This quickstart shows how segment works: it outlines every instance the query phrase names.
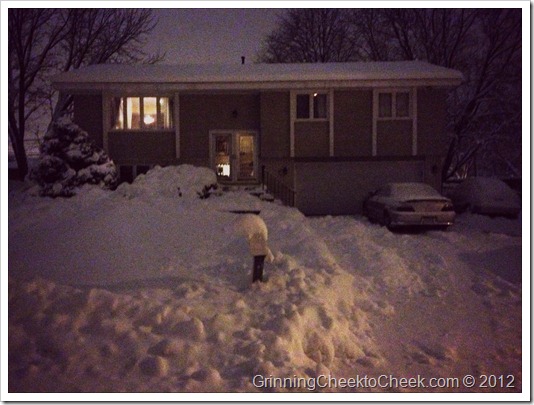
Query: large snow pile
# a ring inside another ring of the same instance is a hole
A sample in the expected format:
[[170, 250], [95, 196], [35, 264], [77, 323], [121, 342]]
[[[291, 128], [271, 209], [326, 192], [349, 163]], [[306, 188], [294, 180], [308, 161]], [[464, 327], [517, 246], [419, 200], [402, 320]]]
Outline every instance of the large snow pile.
[[118, 188], [118, 192], [129, 198], [137, 197], [143, 195], [152, 198], [163, 197], [192, 199], [209, 197], [210, 191], [217, 188], [217, 181], [215, 173], [211, 169], [197, 167], [190, 165], [159, 167], [158, 166], [144, 174], [137, 177], [132, 184], [122, 183]]
[[[156, 168], [130, 186], [112, 192], [86, 187], [70, 200], [41, 199], [13, 187], [9, 196], [9, 389], [13, 392], [309, 392], [312, 382], [325, 382], [320, 376], [346, 378], [382, 376], [434, 378], [491, 375], [513, 376], [513, 388], [465, 386], [412, 388], [398, 386], [316, 387], [312, 391], [385, 392], [521, 392], [521, 304], [521, 237], [479, 231], [469, 226], [453, 227], [450, 232], [432, 231], [420, 234], [394, 234], [359, 217], [306, 218], [297, 210], [257, 199], [244, 192], [228, 192], [205, 199], [181, 199], [175, 186], [184, 194], [193, 195], [213, 180], [202, 168], [183, 167], [171, 169]], [[252, 261], [245, 238], [234, 231], [242, 216], [230, 211], [257, 209], [267, 226], [274, 261], [265, 265], [266, 282], [251, 285]], [[269, 385], [269, 377], [287, 377], [301, 381], [299, 388]], [[166, 180], [181, 171], [188, 173], [189, 183]], [[507, 270], [497, 268], [502, 258], [516, 256]]]
[[58, 119], [47, 133], [40, 148], [41, 155], [38, 163], [31, 173], [31, 178], [41, 186], [40, 194], [53, 197], [62, 196], [70, 197], [76, 193], [76, 188], [84, 184], [99, 184], [110, 189], [116, 186], [118, 177], [116, 167], [103, 150], [95, 146], [87, 133], [65, 116]]

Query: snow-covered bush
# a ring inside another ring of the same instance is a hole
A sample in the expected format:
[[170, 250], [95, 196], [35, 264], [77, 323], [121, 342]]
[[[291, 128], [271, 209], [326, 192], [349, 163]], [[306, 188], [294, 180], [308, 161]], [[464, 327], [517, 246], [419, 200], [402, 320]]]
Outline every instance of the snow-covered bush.
[[84, 184], [98, 184], [107, 188], [113, 188], [117, 185], [118, 175], [116, 167], [104, 151], [96, 146], [89, 137], [88, 133], [84, 131], [67, 117], [62, 117], [53, 123], [52, 127], [45, 136], [40, 149], [41, 155], [38, 163], [31, 173], [31, 179], [36, 181], [40, 186], [40, 195], [55, 197], [60, 196], [68, 197], [75, 194], [75, 188]]

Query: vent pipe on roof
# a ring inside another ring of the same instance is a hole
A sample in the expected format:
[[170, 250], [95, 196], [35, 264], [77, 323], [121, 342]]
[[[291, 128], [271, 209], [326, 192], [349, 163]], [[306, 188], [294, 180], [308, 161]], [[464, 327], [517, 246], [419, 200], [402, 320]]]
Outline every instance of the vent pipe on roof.
[[245, 64], [245, 56], [241, 56], [241, 63], [244, 64]]

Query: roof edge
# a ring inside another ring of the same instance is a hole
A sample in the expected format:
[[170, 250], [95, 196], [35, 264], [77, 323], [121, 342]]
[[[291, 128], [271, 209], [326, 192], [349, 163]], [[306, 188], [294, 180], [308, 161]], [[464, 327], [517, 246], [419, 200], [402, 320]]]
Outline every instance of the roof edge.
[[246, 82], [189, 82], [183, 83], [165, 82], [107, 83], [79, 82], [54, 82], [53, 86], [56, 90], [75, 93], [86, 92], [98, 93], [103, 92], [118, 92], [139, 93], [154, 91], [161, 93], [166, 92], [197, 91], [207, 91], [276, 90], [323, 89], [368, 88], [413, 87], [455, 87], [461, 84], [463, 80], [459, 78], [443, 78], [433, 79], [423, 78], [421, 79], [394, 79], [346, 80], [322, 80], [268, 81]]

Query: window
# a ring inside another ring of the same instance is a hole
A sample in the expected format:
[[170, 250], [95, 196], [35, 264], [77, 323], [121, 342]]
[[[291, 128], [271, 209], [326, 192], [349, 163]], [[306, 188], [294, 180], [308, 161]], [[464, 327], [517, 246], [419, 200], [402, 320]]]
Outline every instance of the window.
[[119, 178], [120, 182], [125, 182], [132, 183], [136, 177], [142, 174], [146, 174], [154, 165], [119, 165]]
[[417, 155], [417, 87], [399, 87], [397, 88], [383, 88], [373, 89], [373, 105], [372, 109], [373, 113], [372, 130], [372, 156], [383, 155]]
[[116, 97], [111, 100], [111, 121], [114, 129], [142, 129], [149, 130], [168, 129], [173, 128], [172, 115], [172, 99], [167, 97]]
[[409, 117], [409, 93], [407, 92], [399, 92], [397, 93], [396, 94], [396, 116], [399, 117]]
[[310, 112], [309, 95], [307, 94], [298, 94], [297, 97], [297, 119], [309, 119], [310, 117]]
[[406, 91], [394, 91], [390, 92], [380, 92], [378, 95], [378, 118], [410, 118], [411, 114], [410, 103], [410, 92]]
[[316, 119], [326, 119], [327, 117], [327, 96], [326, 94], [322, 94], [314, 93], [313, 98], [313, 109], [314, 113], [313, 117]]
[[127, 127], [125, 128], [132, 129], [137, 129], [141, 128], [141, 123], [140, 118], [141, 114], [139, 98], [127, 98], [126, 101], [127, 108], [122, 110], [126, 117]]
[[379, 96], [379, 117], [383, 118], [384, 117], [392, 117], [392, 94], [390, 93], [380, 93]]
[[154, 97], [147, 97], [143, 99], [143, 109], [144, 107], [143, 116], [143, 123], [145, 128], [150, 129], [154, 129], [158, 128], [158, 120], [157, 103], [157, 99]]
[[296, 94], [296, 118], [305, 120], [320, 119], [328, 119], [328, 98], [326, 93], [311, 92], [309, 93]]

